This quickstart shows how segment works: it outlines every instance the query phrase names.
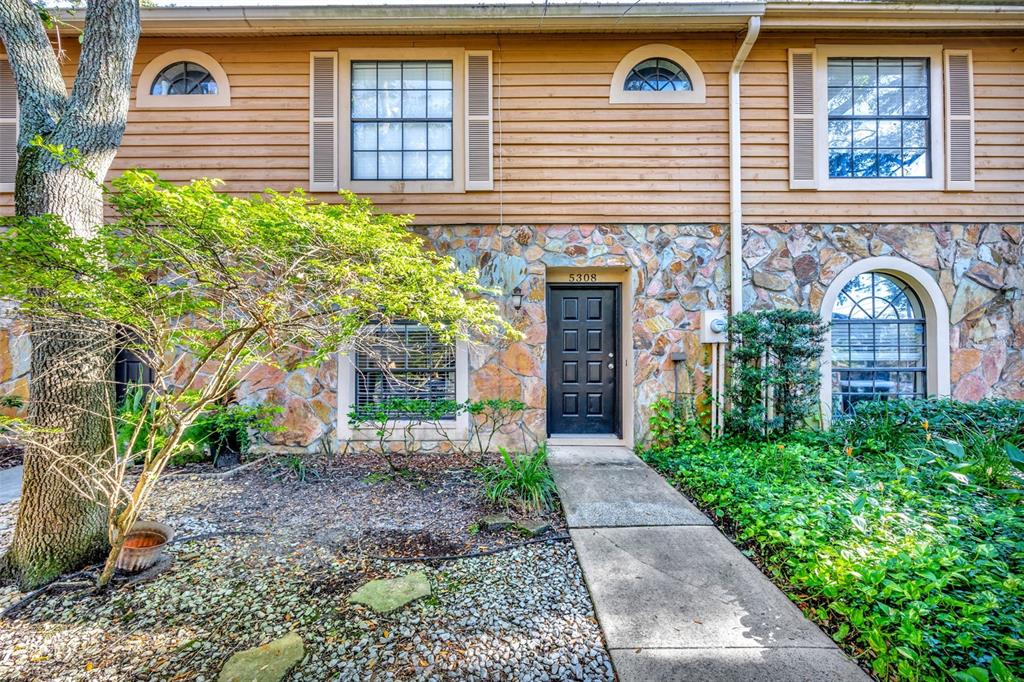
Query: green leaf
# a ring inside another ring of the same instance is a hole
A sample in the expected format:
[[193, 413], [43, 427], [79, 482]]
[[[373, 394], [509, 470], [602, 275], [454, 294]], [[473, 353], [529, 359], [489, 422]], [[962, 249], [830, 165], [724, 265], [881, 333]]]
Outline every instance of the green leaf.
[[992, 675], [997, 682], [1015, 682], [1015, 677], [1005, 665], [998, 657], [993, 656], [990, 667]]
[[1012, 465], [1020, 471], [1024, 471], [1024, 451], [1012, 443], [1004, 443], [1004, 449]]
[[954, 673], [954, 679], [960, 682], [989, 682], [989, 675], [987, 671], [978, 667], [973, 667], [963, 671], [961, 671]]

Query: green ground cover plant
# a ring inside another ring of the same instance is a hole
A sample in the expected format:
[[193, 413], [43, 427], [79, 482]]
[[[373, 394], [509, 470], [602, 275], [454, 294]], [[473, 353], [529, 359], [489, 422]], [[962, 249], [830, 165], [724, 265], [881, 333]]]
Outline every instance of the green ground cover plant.
[[803, 610], [882, 680], [963, 680], [1007, 682], [1024, 668], [1024, 486], [1018, 475], [1024, 463], [1019, 445], [1024, 407], [1008, 401], [988, 401], [970, 406], [950, 401], [904, 401], [869, 406], [831, 432], [798, 431], [775, 442], [734, 437], [707, 441], [693, 425], [682, 428], [673, 446], [648, 450], [644, 456], [715, 518]]

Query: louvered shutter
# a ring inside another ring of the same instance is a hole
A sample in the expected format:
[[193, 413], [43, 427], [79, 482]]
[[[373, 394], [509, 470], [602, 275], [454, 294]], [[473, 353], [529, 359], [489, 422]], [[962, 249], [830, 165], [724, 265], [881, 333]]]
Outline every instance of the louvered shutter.
[[492, 51], [466, 51], [466, 190], [491, 190], [493, 186], [492, 83]]
[[10, 191], [14, 188], [18, 160], [17, 149], [18, 105], [16, 86], [7, 58], [0, 58], [0, 188]]
[[310, 58], [310, 129], [309, 133], [310, 165], [310, 191], [337, 191], [338, 147], [337, 141], [338, 129], [337, 113], [338, 105], [338, 87], [337, 52], [312, 52]]
[[790, 110], [789, 147], [790, 189], [813, 189], [817, 188], [816, 165], [815, 105], [815, 49], [789, 49], [789, 106]]
[[974, 190], [974, 143], [975, 131], [973, 90], [972, 55], [971, 50], [944, 50], [946, 106], [946, 190]]

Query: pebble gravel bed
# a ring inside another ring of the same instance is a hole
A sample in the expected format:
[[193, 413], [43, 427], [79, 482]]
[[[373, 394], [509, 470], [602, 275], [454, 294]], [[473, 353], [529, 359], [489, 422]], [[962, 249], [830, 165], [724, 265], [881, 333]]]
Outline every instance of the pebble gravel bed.
[[[524, 546], [485, 556], [431, 564], [382, 561], [314, 542], [269, 543], [257, 536], [220, 536], [171, 546], [171, 567], [153, 579], [99, 595], [83, 590], [43, 595], [0, 626], [0, 680], [215, 680], [225, 660], [234, 652], [271, 641], [293, 629], [304, 639], [306, 655], [287, 680], [615, 680], [572, 544], [563, 540]], [[369, 579], [398, 576], [411, 571], [426, 571], [433, 594], [386, 616], [347, 602], [348, 595]], [[181, 537], [220, 529], [215, 515], [196, 514], [183, 488], [173, 490], [171, 512], [164, 515]], [[20, 596], [11, 586], [0, 589], [0, 609]], [[231, 484], [230, 495], [252, 493], [246, 485]], [[198, 496], [206, 484], [189, 488]]]

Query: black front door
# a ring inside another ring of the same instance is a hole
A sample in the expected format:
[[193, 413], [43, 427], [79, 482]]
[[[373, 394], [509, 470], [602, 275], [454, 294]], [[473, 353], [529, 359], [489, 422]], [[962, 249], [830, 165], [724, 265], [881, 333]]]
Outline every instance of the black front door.
[[549, 285], [547, 303], [548, 335], [548, 430], [550, 434], [614, 434], [619, 432], [618, 386], [617, 382], [619, 358], [618, 335], [618, 286], [581, 287], [574, 285]]

